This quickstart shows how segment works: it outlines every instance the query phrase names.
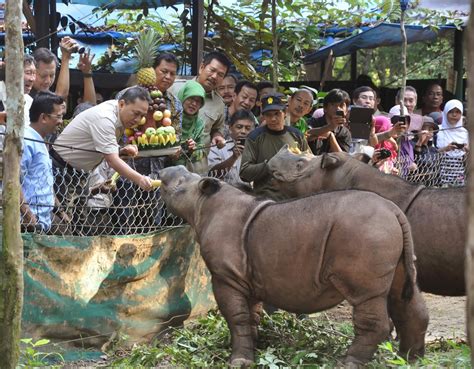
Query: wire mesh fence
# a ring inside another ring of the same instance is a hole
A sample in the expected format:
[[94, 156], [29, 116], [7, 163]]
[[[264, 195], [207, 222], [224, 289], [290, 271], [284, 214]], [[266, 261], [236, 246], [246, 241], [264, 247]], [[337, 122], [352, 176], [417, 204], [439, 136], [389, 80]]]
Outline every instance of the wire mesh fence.
[[[88, 236], [144, 234], [182, 225], [184, 221], [169, 212], [161, 198], [159, 188], [149, 192], [142, 190], [135, 184], [125, 179], [119, 178], [115, 183], [111, 179], [114, 172], [105, 162], [89, 173], [69, 168], [60, 169], [53, 166], [51, 175], [47, 173], [22, 173], [21, 182], [23, 196], [21, 206], [21, 224], [24, 232], [64, 235]], [[414, 158], [400, 157], [394, 163], [395, 173], [410, 182], [431, 187], [464, 186], [466, 181], [466, 167], [467, 155], [450, 155], [443, 153], [431, 153], [421, 156], [416, 154]], [[231, 168], [231, 171], [216, 171], [208, 174], [237, 186], [242, 185], [238, 179], [238, 168]], [[156, 178], [157, 174], [149, 175]]]
[[104, 162], [90, 173], [70, 168], [52, 168], [53, 176], [43, 173], [39, 174], [23, 173], [21, 180], [22, 191], [24, 196], [21, 206], [22, 221], [22, 231], [58, 235], [93, 236], [102, 235], [122, 235], [147, 233], [178, 226], [183, 224], [183, 220], [170, 213], [161, 198], [159, 188], [149, 192], [141, 189], [136, 185], [128, 180], [119, 178], [115, 181], [110, 180], [114, 172]]
[[412, 183], [421, 184], [430, 187], [453, 187], [464, 186], [466, 183], [467, 168], [466, 168], [468, 156], [463, 153], [460, 149], [455, 151], [446, 153], [432, 152], [426, 152], [420, 155], [415, 154], [413, 158], [406, 156], [398, 157], [394, 165], [400, 177]]

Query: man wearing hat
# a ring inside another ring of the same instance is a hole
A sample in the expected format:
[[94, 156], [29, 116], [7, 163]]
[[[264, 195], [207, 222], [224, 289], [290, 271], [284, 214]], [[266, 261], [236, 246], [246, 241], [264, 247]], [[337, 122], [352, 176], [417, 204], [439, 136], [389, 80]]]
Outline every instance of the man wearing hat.
[[269, 197], [276, 200], [282, 199], [280, 194], [273, 189], [270, 182], [271, 177], [268, 171], [267, 161], [272, 158], [286, 143], [292, 148], [297, 148], [302, 151], [308, 150], [308, 144], [303, 134], [297, 129], [291, 126], [285, 126], [285, 120], [286, 116], [285, 112], [286, 108], [285, 96], [278, 93], [272, 93], [265, 96], [262, 100], [262, 114], [266, 124], [256, 129], [248, 135], [242, 157], [240, 172], [241, 179], [246, 182], [253, 182], [254, 191], [258, 195]]

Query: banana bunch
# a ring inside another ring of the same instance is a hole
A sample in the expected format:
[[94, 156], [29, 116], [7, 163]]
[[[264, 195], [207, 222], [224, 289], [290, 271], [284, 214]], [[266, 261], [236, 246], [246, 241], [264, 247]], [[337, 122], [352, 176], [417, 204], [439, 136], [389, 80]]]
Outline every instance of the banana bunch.
[[172, 126], [168, 126], [164, 127], [160, 127], [155, 130], [155, 129], [151, 127], [146, 129], [145, 133], [143, 133], [135, 138], [139, 149], [151, 149], [167, 147], [172, 146], [178, 141], [175, 130]]
[[294, 154], [298, 154], [296, 155], [302, 154], [301, 150], [296, 146], [292, 147], [289, 147], [289, 151], [293, 153]]

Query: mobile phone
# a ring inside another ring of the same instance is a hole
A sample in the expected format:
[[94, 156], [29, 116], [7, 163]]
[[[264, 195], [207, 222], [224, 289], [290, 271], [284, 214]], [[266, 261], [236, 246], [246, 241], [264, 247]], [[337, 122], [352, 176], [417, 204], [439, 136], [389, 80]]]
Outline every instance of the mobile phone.
[[391, 117], [391, 121], [392, 125], [394, 125], [399, 122], [401, 122], [404, 124], [409, 124], [410, 122], [410, 116], [405, 116], [395, 115]]
[[236, 141], [237, 144], [240, 145], [245, 146], [245, 144], [246, 138], [238, 138]]
[[458, 150], [459, 149], [463, 149], [465, 145], [460, 143], [457, 143], [453, 142], [452, 144], [456, 146]]
[[385, 148], [381, 148], [383, 149], [380, 149], [379, 153], [379, 157], [380, 161], [382, 159], [389, 158], [391, 155], [391, 151]]
[[344, 111], [340, 110], [337, 110], [336, 112], [336, 116], [344, 117]]

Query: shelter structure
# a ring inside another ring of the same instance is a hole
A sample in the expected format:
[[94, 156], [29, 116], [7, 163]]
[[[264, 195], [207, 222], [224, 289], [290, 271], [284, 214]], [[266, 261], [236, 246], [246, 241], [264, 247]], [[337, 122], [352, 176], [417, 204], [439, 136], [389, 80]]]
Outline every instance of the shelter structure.
[[[312, 79], [319, 80], [323, 78], [323, 73], [328, 71], [328, 64], [332, 64], [332, 58], [334, 58], [346, 55], [351, 55], [351, 80], [355, 81], [357, 74], [357, 51], [361, 49], [371, 49], [383, 46], [393, 46], [402, 44], [400, 28], [400, 24], [396, 23], [381, 23], [374, 26], [365, 27], [361, 28], [359, 33], [331, 43], [305, 56], [304, 61], [308, 74]], [[463, 50], [462, 45], [463, 31], [458, 29], [453, 25], [442, 26], [436, 31], [426, 26], [414, 25], [405, 25], [407, 36], [407, 42], [411, 43], [423, 41], [431, 41], [439, 37], [446, 37], [454, 31], [454, 48], [453, 52], [454, 66], [454, 71], [456, 76], [455, 87], [455, 95], [461, 98], [463, 91]]]

